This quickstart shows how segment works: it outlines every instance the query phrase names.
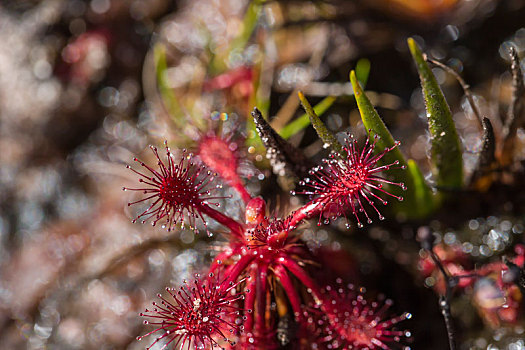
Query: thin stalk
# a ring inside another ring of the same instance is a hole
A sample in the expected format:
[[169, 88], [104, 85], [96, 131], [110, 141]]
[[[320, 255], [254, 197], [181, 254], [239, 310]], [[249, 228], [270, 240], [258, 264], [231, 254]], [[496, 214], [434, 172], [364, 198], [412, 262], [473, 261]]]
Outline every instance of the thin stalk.
[[234, 234], [242, 237], [243, 233], [243, 225], [226, 215], [214, 209], [207, 205], [201, 203], [196, 209], [200, 212], [208, 216], [229, 229]]
[[446, 287], [446, 294], [440, 296], [439, 301], [439, 306], [445, 322], [446, 327], [450, 350], [455, 350], [457, 349], [455, 337], [455, 333], [454, 322], [452, 317], [450, 305], [450, 301], [452, 297], [453, 288], [457, 283], [457, 279], [453, 277], [447, 272], [436, 253], [432, 249], [428, 250], [434, 263], [438, 268], [443, 275]]

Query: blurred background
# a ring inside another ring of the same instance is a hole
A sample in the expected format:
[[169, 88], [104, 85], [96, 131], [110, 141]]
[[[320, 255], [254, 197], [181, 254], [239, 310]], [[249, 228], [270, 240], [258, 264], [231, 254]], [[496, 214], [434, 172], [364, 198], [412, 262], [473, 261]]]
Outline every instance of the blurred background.
[[[182, 1], [164, 0], [4, 0], [0, 1], [0, 256], [0, 349], [141, 349], [148, 345], [135, 339], [146, 331], [138, 314], [165, 286], [176, 285], [210, 261], [212, 241], [187, 231], [167, 232], [162, 228], [130, 223], [137, 213], [126, 205], [134, 196], [121, 188], [133, 184], [134, 175], [124, 167], [137, 155], [149, 160], [152, 156], [144, 151], [150, 143], [160, 147], [165, 139], [174, 147], [194, 149], [200, 131], [221, 122], [223, 134], [249, 123], [249, 111], [257, 104], [278, 131], [303, 114], [295, 90], [302, 89], [314, 105], [328, 96], [337, 97], [324, 117], [331, 130], [361, 129], [347, 74], [358, 65], [365, 73], [369, 95], [397, 139], [403, 141], [402, 150], [428, 171], [427, 154], [429, 149], [424, 106], [417, 75], [406, 46], [406, 37], [413, 36], [428, 54], [458, 71], [470, 85], [483, 115], [501, 115], [509, 103], [511, 80], [507, 47], [514, 45], [522, 57], [525, 51], [525, 0], [367, 0], [287, 1], [207, 0]], [[396, 238], [380, 227], [372, 228], [365, 243], [357, 243], [353, 232], [341, 238], [328, 229], [308, 229], [304, 236], [312, 247], [349, 245], [363, 283], [385, 293], [395, 301], [397, 310], [413, 312], [414, 349], [445, 349], [447, 342], [436, 298], [417, 271], [418, 247], [413, 241], [414, 225], [395, 224]], [[465, 167], [472, 172], [481, 137], [474, 115], [455, 79], [438, 67], [433, 70], [450, 103], [466, 150]], [[250, 191], [272, 199], [287, 192], [291, 182], [271, 174], [251, 128], [240, 134], [247, 146], [243, 171]], [[486, 326], [466, 307], [461, 349], [525, 349], [519, 328], [499, 333]], [[446, 218], [432, 227], [446, 235], [474, 225], [469, 234], [485, 235], [489, 227], [502, 227], [522, 237], [522, 214], [509, 219], [493, 216], [490, 208], [476, 209], [470, 215]], [[290, 132], [290, 140], [314, 159], [324, 155], [312, 127], [303, 127]], [[240, 201], [226, 209], [239, 216]], [[517, 142], [525, 143], [525, 132], [520, 130]], [[490, 257], [502, 247], [487, 252], [485, 258]], [[498, 208], [507, 202], [497, 201]]]

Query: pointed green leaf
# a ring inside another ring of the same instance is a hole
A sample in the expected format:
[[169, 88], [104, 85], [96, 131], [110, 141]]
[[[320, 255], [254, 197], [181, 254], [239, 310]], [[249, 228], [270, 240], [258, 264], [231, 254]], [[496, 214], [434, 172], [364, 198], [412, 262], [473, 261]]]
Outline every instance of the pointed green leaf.
[[[280, 130], [279, 134], [285, 139], [287, 139], [309, 126], [311, 123], [309, 115], [306, 113], [289, 123], [284, 127]], [[315, 106], [312, 108], [317, 116], [322, 116], [333, 104], [336, 100], [336, 98], [332, 96], [328, 96], [321, 101]]]
[[[351, 70], [350, 79], [353, 87], [356, 100], [364, 126], [371, 131], [369, 136], [372, 140], [374, 134], [379, 136], [376, 146], [379, 151], [394, 147], [395, 142], [390, 132], [366, 95], [363, 91], [359, 83], [355, 72]], [[411, 166], [416, 168], [417, 172], [402, 170], [404, 169], [391, 169], [390, 172], [396, 182], [404, 182], [407, 188], [404, 202], [400, 209], [404, 211], [408, 217], [420, 217], [429, 213], [426, 211], [420, 215], [418, 196], [423, 196], [430, 199], [430, 203], [432, 203], [432, 192], [421, 175], [418, 179], [413, 177], [421, 173], [414, 162]], [[401, 166], [407, 167], [407, 162], [400, 149], [396, 148], [384, 155], [384, 164], [394, 163], [397, 159]], [[398, 195], [402, 195], [401, 190], [396, 187], [391, 190]]]
[[[368, 98], [363, 91], [357, 79], [355, 71], [351, 71], [350, 76], [350, 80], [353, 86], [354, 94], [363, 123], [367, 130], [371, 130], [375, 134], [377, 134], [380, 138], [377, 142], [377, 148], [380, 150], [394, 146], [395, 142], [390, 132]], [[387, 163], [391, 163], [398, 159], [400, 164], [406, 166], [406, 161], [399, 148], [395, 148], [390, 152], [386, 154], [384, 158]]]
[[302, 92], [299, 90], [298, 95], [302, 105], [306, 112], [309, 117], [312, 124], [317, 133], [325, 145], [341, 155], [346, 156], [346, 152], [333, 133], [329, 131], [325, 125], [321, 120], [309, 103]]
[[[305, 128], [311, 124], [310, 119], [307, 113], [306, 113], [301, 116], [288, 124], [280, 131], [280, 135], [284, 138], [287, 139]], [[363, 86], [367, 83], [370, 71], [370, 67], [371, 65], [369, 59], [359, 59], [356, 65], [356, 72], [357, 78]], [[322, 116], [326, 110], [332, 106], [336, 99], [335, 97], [329, 96], [325, 98], [315, 106], [313, 107], [314, 111], [318, 116]]]
[[358, 81], [364, 86], [366, 86], [369, 76], [371, 64], [369, 60], [365, 58], [362, 58], [357, 61], [355, 71], [357, 78]]
[[418, 70], [425, 100], [429, 128], [431, 136], [432, 148], [431, 156], [438, 187], [449, 189], [456, 189], [461, 187], [463, 183], [463, 175], [462, 154], [460, 142], [455, 126], [450, 109], [440, 88], [419, 47], [413, 39], [409, 37], [408, 45]]

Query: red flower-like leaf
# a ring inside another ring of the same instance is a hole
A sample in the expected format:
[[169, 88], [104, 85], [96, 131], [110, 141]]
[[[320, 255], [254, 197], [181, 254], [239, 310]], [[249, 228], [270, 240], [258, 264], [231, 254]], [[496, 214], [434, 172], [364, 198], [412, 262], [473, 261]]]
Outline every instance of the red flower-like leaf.
[[[324, 301], [318, 307], [321, 314], [316, 316], [314, 311], [309, 317], [310, 328], [316, 328], [319, 333], [319, 342], [326, 344], [328, 348], [335, 349], [391, 349], [391, 344], [400, 343], [402, 339], [410, 337], [411, 332], [403, 330], [397, 330], [393, 328], [397, 323], [412, 317], [411, 313], [405, 313], [391, 318], [387, 316], [387, 311], [393, 302], [389, 300], [382, 302], [376, 301], [370, 302], [364, 296], [364, 288], [357, 289], [352, 285], [343, 286], [339, 279], [336, 287], [327, 286], [324, 290]], [[403, 349], [410, 349], [408, 346]]]
[[400, 187], [405, 190], [405, 184], [393, 182], [378, 175], [384, 171], [395, 168], [404, 168], [404, 166], [398, 166], [399, 161], [384, 165], [377, 164], [386, 154], [399, 145], [397, 141], [393, 147], [387, 148], [377, 154], [373, 154], [379, 137], [375, 136], [372, 144], [367, 140], [365, 146], [360, 150], [357, 141], [351, 138], [347, 138], [344, 148], [348, 155], [347, 157], [337, 154], [332, 154], [330, 158], [323, 160], [324, 165], [313, 168], [309, 173], [312, 177], [307, 177], [298, 184], [307, 190], [297, 193], [310, 195], [315, 198], [306, 206], [311, 213], [319, 213], [319, 224], [323, 222], [328, 223], [330, 219], [335, 219], [350, 210], [356, 219], [358, 227], [364, 227], [358, 214], [364, 213], [367, 223], [372, 223], [372, 219], [365, 209], [364, 203], [370, 205], [377, 213], [380, 220], [385, 219], [376, 206], [377, 200], [384, 205], [388, 203], [377, 194], [383, 193], [402, 202], [403, 197], [395, 195], [383, 189], [384, 183]]
[[200, 349], [218, 347], [220, 342], [235, 344], [227, 338], [231, 335], [238, 335], [243, 328], [238, 321], [241, 308], [237, 305], [238, 301], [244, 298], [244, 294], [237, 291], [237, 286], [245, 280], [243, 279], [236, 283], [226, 283], [220, 280], [211, 273], [208, 278], [201, 280], [198, 274], [192, 284], [185, 281], [183, 285], [178, 290], [174, 288], [165, 288], [172, 298], [164, 298], [159, 293], [160, 303], [153, 302], [154, 307], [151, 311], [147, 309], [140, 315], [149, 319], [144, 324], [156, 325], [157, 329], [137, 338], [138, 340], [155, 333], [161, 333], [147, 349], [151, 349], [157, 343], [164, 340], [165, 343], [161, 349], [165, 349], [172, 344], [174, 349], [180, 347], [185, 349], [191, 347]]
[[197, 232], [195, 219], [199, 219], [207, 226], [203, 213], [214, 216], [209, 205], [219, 206], [219, 204], [211, 201], [227, 197], [211, 195], [213, 190], [222, 187], [219, 185], [211, 186], [216, 174], [207, 169], [204, 165], [198, 165], [194, 162], [192, 154], [183, 150], [180, 160], [176, 162], [166, 143], [166, 164], [162, 161], [156, 147], [150, 146], [158, 161], [159, 170], [156, 170], [136, 158], [133, 159], [151, 174], [145, 174], [126, 166], [140, 176], [139, 182], [146, 186], [142, 188], [124, 188], [124, 190], [139, 191], [149, 195], [145, 198], [129, 203], [128, 206], [150, 200], [154, 201], [150, 206], [136, 217], [133, 222], [141, 218], [143, 223], [153, 217], [153, 226], [162, 219], [169, 232], [179, 222], [184, 227], [184, 219], [188, 216], [189, 226]]

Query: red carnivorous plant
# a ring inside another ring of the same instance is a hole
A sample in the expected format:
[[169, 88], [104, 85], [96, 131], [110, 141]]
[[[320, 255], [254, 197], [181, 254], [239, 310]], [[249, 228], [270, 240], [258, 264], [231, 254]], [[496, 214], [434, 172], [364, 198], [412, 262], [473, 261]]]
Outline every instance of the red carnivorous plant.
[[[385, 308], [376, 303], [367, 303], [363, 296], [350, 289], [335, 293], [329, 292], [330, 288], [321, 288], [312, 276], [311, 271], [319, 266], [315, 255], [301, 238], [300, 224], [305, 220], [319, 216], [330, 217], [342, 215], [349, 210], [357, 219], [358, 225], [362, 226], [358, 214], [364, 212], [367, 222], [371, 221], [363, 206], [363, 200], [379, 212], [373, 202], [377, 200], [386, 204], [378, 193], [385, 193], [400, 200], [402, 199], [382, 189], [383, 183], [404, 187], [402, 183], [395, 183], [379, 176], [379, 172], [395, 167], [397, 163], [379, 166], [378, 162], [391, 148], [374, 155], [375, 141], [360, 150], [355, 141], [347, 141], [346, 150], [348, 156], [327, 160], [324, 167], [318, 167], [311, 172], [315, 180], [304, 180], [304, 186], [312, 189], [304, 192], [315, 196], [310, 202], [296, 210], [284, 215], [268, 211], [266, 203], [261, 197], [251, 197], [237, 173], [237, 163], [233, 162], [233, 168], [214, 163], [234, 158], [228, 149], [216, 150], [222, 156], [215, 158], [201, 152], [201, 157], [206, 157], [207, 167], [198, 163], [199, 159], [182, 152], [182, 159], [178, 162], [166, 145], [167, 164], [163, 162], [154, 147], [153, 151], [158, 161], [159, 171], [140, 163], [152, 175], [145, 175], [137, 171], [144, 188], [135, 189], [149, 195], [135, 204], [150, 199], [153, 203], [138, 216], [155, 221], [165, 220], [168, 228], [183, 222], [185, 215], [194, 227], [196, 217], [207, 226], [205, 216], [212, 218], [227, 229], [227, 242], [222, 245], [207, 273], [215, 274], [222, 270], [224, 278], [219, 285], [208, 282], [208, 290], [216, 288], [218, 292], [213, 302], [219, 304], [229, 300], [242, 315], [242, 325], [237, 327], [225, 318], [216, 319], [216, 324], [208, 326], [204, 336], [191, 337], [184, 327], [184, 338], [180, 338], [181, 329], [175, 327], [178, 336], [162, 335], [176, 346], [193, 339], [209, 347], [218, 346], [213, 335], [222, 334], [221, 322], [228, 322], [234, 333], [242, 329], [236, 348], [272, 349], [280, 346], [276, 330], [280, 321], [291, 317], [294, 323], [305, 329], [314, 315], [322, 314], [325, 325], [315, 323], [317, 340], [313, 343], [333, 349], [336, 343], [350, 349], [389, 349], [388, 344], [398, 342], [410, 333], [393, 329], [396, 323], [408, 317], [408, 313], [388, 320]], [[186, 295], [170, 293], [176, 300], [148, 314], [161, 319], [155, 332], [174, 332], [165, 319], [171, 317], [189, 319], [202, 306], [200, 301], [192, 308], [188, 300], [195, 297], [195, 293], [208, 295], [197, 287]], [[211, 168], [238, 192], [246, 204], [244, 222], [240, 222], [218, 211], [215, 200], [224, 197], [212, 192], [221, 188], [211, 184], [216, 175], [206, 168]], [[217, 313], [228, 312], [225, 308], [221, 308]], [[229, 295], [218, 293], [227, 290]]]
[[162, 350], [173, 344], [174, 348], [189, 346], [197, 348], [203, 348], [208, 346], [215, 347], [223, 343], [235, 344], [228, 338], [239, 333], [243, 327], [238, 321], [240, 317], [239, 301], [243, 298], [243, 293], [237, 290], [238, 284], [245, 282], [242, 278], [236, 284], [223, 282], [211, 272], [204, 280], [197, 274], [193, 283], [185, 281], [179, 290], [172, 288], [165, 288], [170, 297], [163, 297], [158, 293], [161, 303], [153, 302], [153, 309], [147, 309], [140, 315], [148, 319], [143, 323], [154, 325], [158, 328], [138, 338], [138, 340], [155, 333], [160, 333], [148, 349], [160, 342], [165, 341]]
[[373, 222], [365, 208], [365, 203], [375, 210], [380, 220], [385, 219], [376, 206], [376, 202], [386, 205], [388, 201], [378, 196], [380, 192], [401, 201], [403, 197], [394, 195], [383, 188], [384, 184], [397, 186], [405, 190], [405, 183], [397, 183], [380, 176], [381, 172], [391, 169], [404, 167], [399, 165], [399, 161], [390, 164], [378, 165], [381, 159], [401, 143], [396, 142], [393, 147], [387, 148], [374, 155], [374, 151], [379, 138], [376, 134], [371, 144], [368, 137], [364, 146], [361, 150], [356, 140], [350, 135], [345, 140], [343, 149], [347, 156], [337, 153], [332, 153], [329, 159], [324, 159], [323, 164], [314, 168], [309, 172], [310, 176], [301, 181], [299, 185], [305, 187], [305, 191], [293, 193], [306, 194], [314, 198], [304, 210], [308, 211], [305, 216], [310, 217], [314, 211], [319, 213], [319, 224], [323, 222], [328, 223], [329, 219], [339, 217], [349, 210], [357, 220], [357, 226], [362, 229], [363, 225], [358, 214], [362, 213], [365, 217], [368, 224]]

